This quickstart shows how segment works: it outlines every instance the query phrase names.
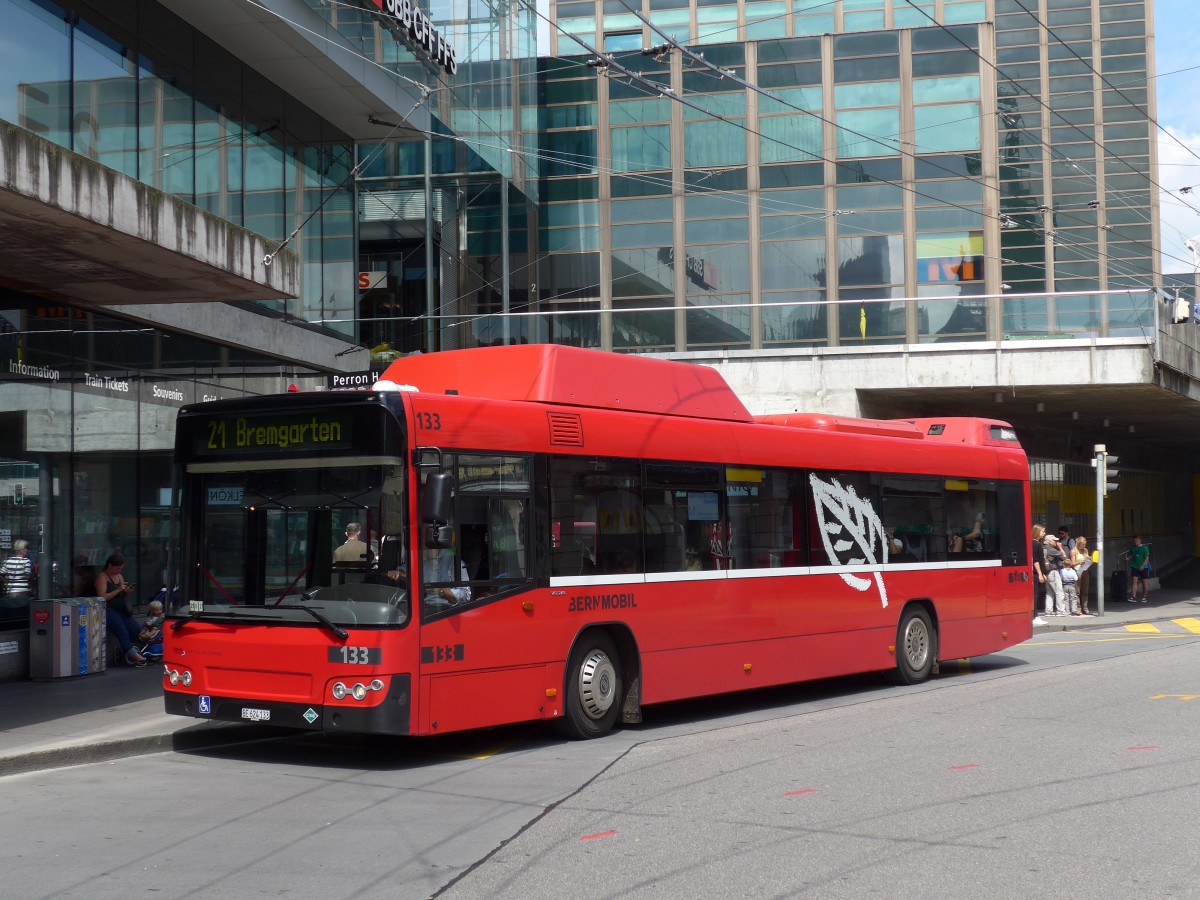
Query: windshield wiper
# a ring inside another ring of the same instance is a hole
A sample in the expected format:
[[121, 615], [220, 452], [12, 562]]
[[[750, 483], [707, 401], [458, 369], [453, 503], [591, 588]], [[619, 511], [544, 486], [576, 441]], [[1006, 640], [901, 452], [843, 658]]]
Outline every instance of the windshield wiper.
[[311, 615], [336, 636], [340, 639], [344, 640], [349, 637], [349, 633], [344, 629], [337, 625], [313, 608], [308, 606], [300, 605], [277, 605], [272, 608], [280, 609], [303, 610]]
[[[269, 616], [256, 616], [247, 609], [242, 611], [228, 610], [203, 611], [194, 613], [189, 616], [173, 620], [171, 624], [172, 631], [177, 631], [188, 623], [199, 619], [216, 621], [232, 618], [252, 618], [269, 621], [280, 621]], [[276, 605], [265, 609], [300, 610], [308, 613], [339, 639], [346, 640], [349, 636], [348, 632], [311, 607], [300, 605]]]
[[176, 631], [183, 627], [190, 622], [201, 619], [208, 620], [217, 620], [227, 618], [232, 618], [247, 617], [247, 614], [236, 610], [225, 610], [217, 611], [205, 611], [195, 612], [185, 616], [172, 619], [171, 626], [172, 631]]

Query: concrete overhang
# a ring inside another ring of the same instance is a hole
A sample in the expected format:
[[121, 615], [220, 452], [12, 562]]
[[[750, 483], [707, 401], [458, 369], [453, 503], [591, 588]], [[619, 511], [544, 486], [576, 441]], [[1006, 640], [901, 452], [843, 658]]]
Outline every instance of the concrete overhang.
[[362, 371], [370, 368], [369, 355], [366, 349], [336, 336], [297, 326], [267, 313], [229, 304], [183, 305], [164, 305], [112, 306], [107, 311], [141, 324], [148, 324], [168, 331], [251, 351], [258, 355], [277, 359], [283, 366], [315, 369], [330, 372]]
[[[421, 90], [367, 58], [303, 0], [204, 0], [160, 0], [161, 4], [344, 133], [350, 140], [361, 141], [423, 137], [419, 132], [429, 130], [430, 121]], [[402, 122], [420, 131], [398, 131], [391, 126]], [[372, 118], [389, 124], [370, 124]]]
[[1011, 423], [1030, 455], [1080, 461], [1090, 458], [1095, 444], [1104, 444], [1129, 467], [1160, 468], [1168, 466], [1195, 467], [1196, 446], [1200, 446], [1200, 403], [1153, 382], [1141, 383], [1077, 385], [1066, 388], [1049, 382], [1038, 385], [958, 386], [935, 391], [915, 389], [864, 389], [860, 392], [863, 414], [871, 417], [978, 416], [997, 419]]
[[667, 356], [716, 367], [755, 415], [801, 411], [885, 419], [946, 416], [975, 416], [1011, 422], [1029, 455], [1084, 462], [1091, 458], [1095, 444], [1104, 444], [1130, 468], [1194, 470], [1200, 439], [1200, 362], [1195, 373], [1179, 370], [1171, 360], [1200, 357], [1200, 328], [1192, 325], [1166, 326], [1158, 333], [1139, 337], [826, 348], [803, 351], [754, 351], [694, 352]]
[[300, 291], [300, 266], [295, 252], [283, 250], [268, 267], [262, 261], [271, 247], [264, 238], [7, 122], [0, 127], [0, 285], [50, 300], [92, 306], [118, 304], [269, 300], [296, 297]]
[[1013, 424], [1030, 454], [1083, 461], [1091, 457], [1096, 444], [1103, 444], [1129, 467], [1157, 468], [1172, 466], [1192, 470], [1200, 440], [1200, 367], [1196, 363], [1200, 342], [1200, 330], [1189, 324], [1163, 324], [1143, 337], [1053, 341], [1010, 341], [990, 346], [991, 352], [952, 351], [939, 361], [928, 353], [921, 360], [909, 353], [909, 379], [902, 385], [893, 378], [859, 388], [860, 409], [868, 416], [964, 415], [996, 418]]

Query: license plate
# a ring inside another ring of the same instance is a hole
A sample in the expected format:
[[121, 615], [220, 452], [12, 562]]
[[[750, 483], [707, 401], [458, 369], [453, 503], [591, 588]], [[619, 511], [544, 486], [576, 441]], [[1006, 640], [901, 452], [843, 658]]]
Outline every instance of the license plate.
[[266, 721], [270, 720], [271, 714], [270, 710], [265, 709], [243, 708], [241, 711], [241, 718], [251, 721]]

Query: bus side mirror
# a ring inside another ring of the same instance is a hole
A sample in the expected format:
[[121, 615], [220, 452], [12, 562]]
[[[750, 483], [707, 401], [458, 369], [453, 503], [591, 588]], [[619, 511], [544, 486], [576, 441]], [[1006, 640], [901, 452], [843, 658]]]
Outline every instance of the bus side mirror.
[[424, 542], [425, 547], [431, 549], [445, 549], [453, 546], [453, 526], [446, 525], [428, 524], [425, 529]]
[[423, 496], [422, 520], [424, 524], [441, 526], [449, 523], [454, 476], [446, 472], [433, 472], [427, 475]]

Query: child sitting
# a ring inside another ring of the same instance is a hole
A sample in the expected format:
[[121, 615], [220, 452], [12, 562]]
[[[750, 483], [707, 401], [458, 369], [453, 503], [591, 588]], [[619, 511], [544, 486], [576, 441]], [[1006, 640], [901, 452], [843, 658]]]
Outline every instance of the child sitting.
[[141, 653], [149, 659], [154, 660], [161, 659], [163, 654], [162, 641], [162, 627], [164, 620], [162, 601], [152, 600], [148, 607], [148, 615], [138, 636], [136, 643], [142, 647]]

